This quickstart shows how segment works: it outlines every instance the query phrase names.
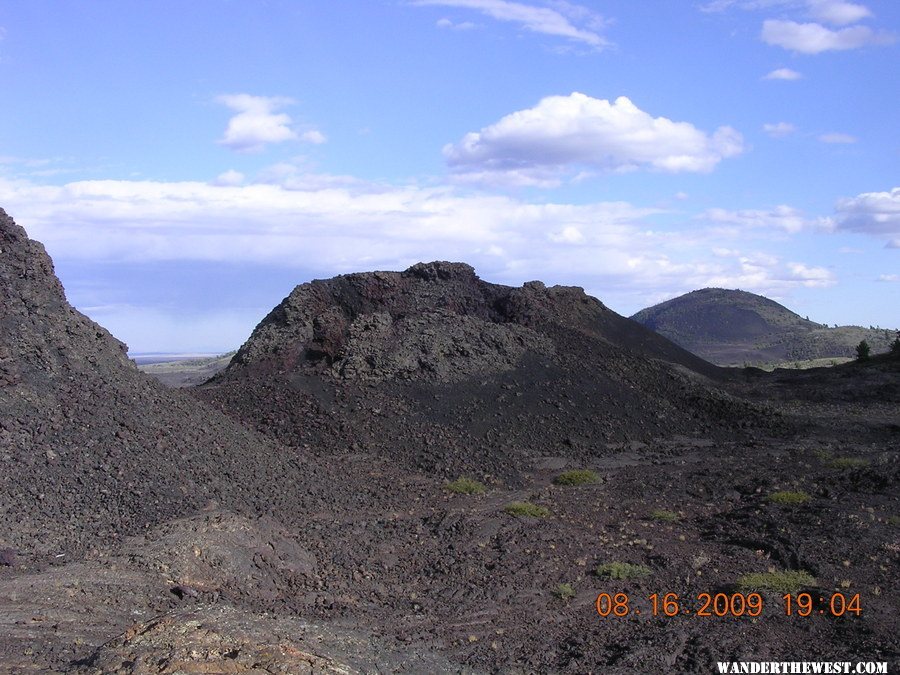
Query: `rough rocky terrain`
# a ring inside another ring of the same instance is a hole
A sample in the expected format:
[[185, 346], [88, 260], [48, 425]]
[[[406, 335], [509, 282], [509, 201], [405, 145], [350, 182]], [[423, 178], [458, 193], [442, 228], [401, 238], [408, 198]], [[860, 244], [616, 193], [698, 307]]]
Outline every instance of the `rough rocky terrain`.
[[[576, 290], [529, 283], [516, 289], [484, 283], [465, 264], [427, 263], [399, 272], [356, 274], [300, 285], [260, 324], [226, 370], [201, 388], [171, 392], [136, 370], [110, 335], [68, 307], [47, 255], [4, 215], [0, 217], [1, 346], [5, 349], [0, 388], [0, 514], [0, 667], [15, 672], [429, 672], [706, 673], [720, 660], [878, 660], [900, 665], [898, 617], [900, 374], [895, 358], [796, 373], [718, 369]], [[765, 606], [761, 617], [697, 616], [699, 593], [736, 593], [743, 574], [806, 571], [801, 587], [821, 598], [812, 617], [785, 616], [780, 591], [761, 590]], [[629, 615], [600, 617], [594, 603], [601, 592], [629, 594]], [[651, 593], [678, 593], [687, 615], [652, 616]], [[862, 613], [833, 617], [827, 603], [833, 593], [860, 594]], [[591, 469], [598, 480], [577, 487], [556, 482], [569, 469]], [[446, 484], [462, 475], [484, 483], [482, 494], [456, 494]], [[509, 514], [505, 508], [515, 500], [545, 507], [540, 517]], [[607, 562], [644, 566], [629, 578], [609, 578]], [[786, 491], [807, 495], [797, 503], [781, 503], [771, 495]]]
[[835, 359], [841, 361], [856, 356], [855, 347], [865, 339], [874, 353], [886, 352], [898, 333], [897, 329], [851, 326], [831, 327], [805, 319], [774, 301], [747, 291], [707, 288], [688, 293], [640, 311], [631, 318], [706, 360], [724, 366], [753, 366], [792, 365], [810, 361]]

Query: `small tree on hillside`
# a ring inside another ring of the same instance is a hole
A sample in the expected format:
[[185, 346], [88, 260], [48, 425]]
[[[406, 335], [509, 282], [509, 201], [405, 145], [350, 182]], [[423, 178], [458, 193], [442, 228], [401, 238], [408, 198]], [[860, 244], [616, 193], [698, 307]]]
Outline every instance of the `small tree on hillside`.
[[868, 359], [870, 355], [870, 347], [866, 341], [867, 340], [862, 340], [856, 347], [857, 360], [864, 361]]
[[895, 339], [890, 346], [890, 354], [900, 354], [900, 332], [899, 330]]

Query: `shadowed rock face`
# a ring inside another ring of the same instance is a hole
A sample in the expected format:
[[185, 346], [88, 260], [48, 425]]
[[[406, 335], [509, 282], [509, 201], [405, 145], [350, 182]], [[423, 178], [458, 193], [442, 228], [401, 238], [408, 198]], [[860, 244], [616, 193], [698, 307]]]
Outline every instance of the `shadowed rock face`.
[[263, 492], [235, 483], [229, 476], [246, 475], [250, 484], [281, 470], [277, 460], [259, 459], [273, 453], [269, 443], [191, 398], [171, 392], [138, 371], [126, 355], [125, 345], [69, 305], [43, 246], [33, 240], [0, 209], [0, 491], [0, 515], [16, 527], [0, 528], [0, 549], [10, 548], [26, 560], [58, 552], [66, 554], [196, 510], [213, 499], [236, 509], [247, 509], [268, 499]]
[[111, 336], [106, 330], [77, 312], [67, 303], [62, 286], [55, 275], [53, 265], [42, 244], [29, 239], [25, 232], [0, 208], [0, 350], [0, 386], [32, 382], [34, 386], [51, 378], [77, 376], [86, 372], [109, 374], [133, 368], [126, 354], [126, 346]]

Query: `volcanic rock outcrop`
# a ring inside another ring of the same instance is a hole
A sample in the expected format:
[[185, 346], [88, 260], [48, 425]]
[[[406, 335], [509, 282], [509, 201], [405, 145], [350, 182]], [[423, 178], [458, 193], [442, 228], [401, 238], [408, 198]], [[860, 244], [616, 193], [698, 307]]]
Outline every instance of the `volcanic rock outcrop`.
[[419, 263], [402, 272], [357, 273], [300, 285], [262, 321], [232, 361], [231, 371], [249, 367], [251, 371], [282, 372], [306, 369], [312, 364], [325, 363], [334, 375], [342, 378], [447, 381], [511, 370], [527, 352], [551, 358], [557, 350], [551, 334], [554, 327], [576, 331], [629, 350], [634, 354], [676, 362], [709, 375], [716, 371], [706, 363], [617, 315], [576, 287], [548, 287], [536, 280], [516, 289], [479, 280], [471, 266], [463, 263], [433, 262]]
[[238, 419], [290, 446], [319, 448], [368, 447], [411, 465], [449, 473], [465, 470], [513, 476], [517, 463], [539, 449], [571, 456], [603, 455], [608, 444], [686, 434], [729, 433], [736, 426], [780, 424], [773, 412], [735, 399], [716, 387], [724, 372], [608, 308], [579, 288], [529, 282], [518, 288], [483, 282], [466, 263], [433, 262], [417, 264], [402, 272], [357, 273], [298, 285], [257, 327], [226, 369], [194, 393]]

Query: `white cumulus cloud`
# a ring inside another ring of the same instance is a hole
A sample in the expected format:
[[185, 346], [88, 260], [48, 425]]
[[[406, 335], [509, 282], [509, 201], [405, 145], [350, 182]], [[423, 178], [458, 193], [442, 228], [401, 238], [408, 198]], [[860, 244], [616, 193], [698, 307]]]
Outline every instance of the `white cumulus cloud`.
[[[598, 32], [604, 23], [601, 17], [587, 8], [567, 2], [557, 1], [553, 7], [541, 6], [508, 0], [415, 0], [414, 4], [421, 6], [440, 6], [474, 10], [496, 20], [514, 23], [530, 31], [564, 38], [585, 44], [597, 50], [607, 47], [610, 43]], [[441, 27], [456, 27], [452, 22], [442, 24], [438, 22]]]
[[811, 288], [820, 288], [832, 286], [837, 282], [836, 277], [833, 271], [823, 267], [809, 266], [805, 264], [796, 262], [790, 262], [787, 266], [790, 273], [790, 280], [797, 282], [800, 286]]
[[254, 153], [262, 151], [268, 145], [293, 140], [298, 140], [318, 144], [326, 141], [325, 136], [317, 130], [311, 129], [300, 134], [292, 127], [293, 121], [288, 114], [277, 111], [293, 103], [292, 99], [281, 97], [265, 97], [246, 94], [232, 94], [217, 97], [217, 101], [234, 110], [237, 114], [230, 119], [224, 135], [218, 142], [224, 146], [241, 153]]
[[835, 219], [836, 227], [841, 230], [852, 231], [888, 238], [887, 247], [892, 248], [900, 248], [900, 202], [900, 187], [896, 187], [889, 191], [863, 193], [855, 197], [843, 199], [837, 203]]
[[443, 151], [450, 167], [458, 173], [479, 175], [484, 178], [500, 174], [515, 174], [523, 181], [530, 177], [536, 181], [550, 182], [579, 166], [611, 171], [625, 171], [643, 169], [666, 172], [709, 172], [724, 158], [740, 154], [744, 149], [742, 136], [730, 127], [724, 126], [709, 134], [686, 122], [675, 122], [664, 117], [654, 117], [640, 109], [624, 95], [611, 102], [576, 92], [568, 96], [553, 96], [542, 99], [535, 107], [510, 114], [477, 132], [467, 133], [459, 143], [446, 145]]
[[799, 23], [794, 21], [769, 19], [764, 21], [761, 36], [764, 42], [796, 52], [807, 54], [816, 54], [827, 51], [849, 50], [869, 45], [880, 45], [892, 43], [895, 38], [891, 33], [877, 32], [867, 26], [858, 25], [834, 30], [817, 23]]

